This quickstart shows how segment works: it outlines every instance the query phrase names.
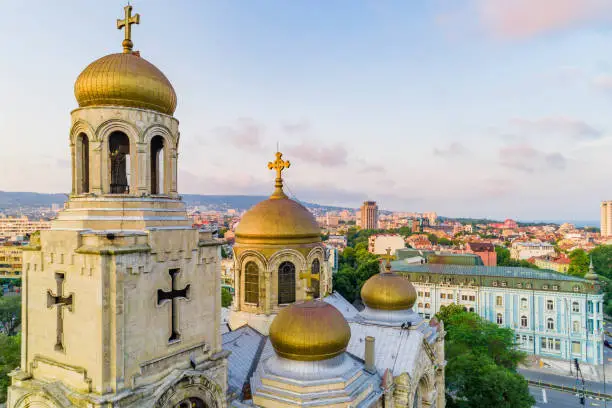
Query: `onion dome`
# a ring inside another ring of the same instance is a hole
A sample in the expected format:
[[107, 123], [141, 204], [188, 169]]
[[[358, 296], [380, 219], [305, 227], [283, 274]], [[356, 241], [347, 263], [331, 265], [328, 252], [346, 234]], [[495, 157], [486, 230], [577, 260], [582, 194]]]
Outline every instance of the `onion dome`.
[[346, 351], [351, 335], [349, 325], [341, 313], [333, 306], [321, 300], [312, 300], [302, 303], [297, 303], [282, 309], [272, 322], [269, 334], [271, 342], [277, 354], [281, 357], [293, 360], [304, 361], [318, 361], [335, 357]]
[[417, 295], [415, 288], [410, 281], [399, 275], [391, 271], [391, 266], [388, 260], [385, 269], [385, 271], [373, 276], [366, 281], [362, 287], [361, 292], [361, 297], [364, 304], [371, 309], [386, 310], [400, 310], [411, 309], [416, 301]]
[[276, 152], [276, 161], [268, 164], [268, 168], [276, 170], [277, 174], [274, 193], [267, 199], [255, 205], [244, 214], [236, 228], [236, 243], [241, 244], [263, 243], [267, 244], [310, 243], [317, 243], [321, 241], [321, 231], [314, 217], [307, 208], [295, 201], [288, 198], [283, 190], [282, 170], [290, 167], [290, 161], [282, 161], [282, 153]]
[[131, 15], [132, 6], [125, 6], [125, 20], [117, 20], [117, 28], [125, 28], [126, 36], [123, 42], [124, 53], [109, 54], [93, 62], [84, 69], [76, 80], [74, 90], [79, 107], [104, 106], [114, 106], [131, 107], [151, 110], [170, 115], [174, 113], [177, 101], [176, 94], [171, 84], [164, 74], [155, 66], [140, 56], [138, 52], [132, 52], [131, 29], [131, 24], [139, 24], [140, 18], [139, 14]]

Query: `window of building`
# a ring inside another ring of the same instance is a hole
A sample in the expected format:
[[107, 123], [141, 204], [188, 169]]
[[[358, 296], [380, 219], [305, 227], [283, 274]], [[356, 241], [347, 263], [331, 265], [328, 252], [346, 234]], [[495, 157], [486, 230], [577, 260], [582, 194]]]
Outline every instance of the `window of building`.
[[575, 354], [581, 354], [581, 342], [579, 341], [572, 341], [572, 353]]
[[164, 155], [165, 150], [164, 145], [164, 138], [161, 136], [156, 136], [151, 139], [150, 152], [151, 190], [151, 194], [164, 194]]
[[[320, 280], [318, 279], [313, 279], [312, 282], [313, 290], [313, 294], [314, 298], [319, 298], [320, 296]], [[320, 277], [320, 262], [318, 259], [314, 259], [311, 265], [311, 273], [315, 275], [319, 275]]]
[[501, 313], [498, 313], [496, 317], [497, 324], [503, 324], [503, 317]]
[[600, 313], [600, 302], [599, 302], [594, 303], [596, 304], [596, 313]]
[[593, 313], [593, 302], [589, 300], [587, 303], [587, 309], [588, 313]]
[[430, 307], [430, 303], [425, 303], [425, 309], [429, 309]]
[[553, 290], [557, 291], [559, 290], [559, 286], [557, 285], [553, 285], [552, 288]]
[[89, 192], [89, 143], [87, 135], [81, 133], [77, 138], [76, 150], [77, 164], [77, 193], [80, 194]]
[[546, 310], [549, 311], [553, 311], [554, 309], [554, 301], [552, 300], [547, 300], [546, 303]]
[[259, 268], [255, 262], [250, 261], [246, 264], [245, 269], [245, 293], [244, 298], [246, 303], [259, 304]]
[[525, 315], [521, 316], [521, 326], [522, 328], [526, 328], [528, 324], [528, 321], [527, 316], [523, 316]]
[[454, 294], [450, 293], [448, 294], [447, 295], [447, 299], [452, 300], [454, 296], [452, 295]]
[[497, 287], [498, 286], [498, 282], [497, 281], [493, 281], [492, 284], [493, 287]]
[[580, 307], [579, 302], [574, 301], [572, 304], [572, 312], [577, 313], [581, 312], [580, 311]]
[[560, 351], [560, 341], [559, 339], [555, 339], [554, 342], [554, 347], [555, 351]]
[[418, 303], [418, 308], [422, 309], [423, 307], [423, 303]]
[[547, 329], [550, 330], [554, 330], [554, 320], [552, 318], [548, 318], [547, 321]]
[[128, 136], [122, 132], [116, 131], [111, 134], [109, 138], [109, 149], [110, 175], [111, 179], [110, 184], [110, 194], [125, 194], [129, 193], [130, 181], [130, 142]]
[[421, 291], [418, 292], [418, 297], [423, 297], [423, 292]]
[[580, 322], [576, 320], [572, 322], [572, 330], [575, 334], [576, 333], [580, 332]]
[[469, 301], [475, 301], [475, 297], [474, 295], [470, 295], [469, 297]]
[[468, 300], [468, 296], [466, 295], [461, 295], [461, 299], [462, 301], [466, 301]]
[[425, 313], [424, 316], [425, 319], [430, 319], [431, 315], [429, 313]]
[[295, 302], [296, 294], [295, 284], [296, 280], [295, 271], [295, 266], [292, 262], [286, 261], [281, 263], [278, 269], [278, 303], [281, 304], [291, 303]]
[[429, 298], [430, 296], [430, 292], [426, 292], [424, 293], [425, 297]]
[[507, 283], [508, 282], [505, 281], [501, 282], [501, 286], [504, 287], [508, 286], [507, 285]]
[[521, 298], [520, 301], [520, 307], [524, 309], [526, 309], [528, 306], [528, 302], [527, 298]]
[[502, 296], [497, 296], [496, 299], [496, 306], [503, 306], [503, 300]]
[[543, 290], [548, 290], [549, 286], [546, 284], [545, 283], [542, 287]]
[[440, 293], [440, 297], [441, 299], [445, 299], [446, 298], [446, 294], [444, 293]]
[[469, 312], [474, 312], [474, 307], [470, 307], [469, 310]]

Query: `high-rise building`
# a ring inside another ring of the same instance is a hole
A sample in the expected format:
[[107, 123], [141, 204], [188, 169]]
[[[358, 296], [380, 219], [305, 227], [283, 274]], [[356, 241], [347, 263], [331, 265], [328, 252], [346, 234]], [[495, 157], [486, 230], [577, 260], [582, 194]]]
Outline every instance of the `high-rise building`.
[[601, 202], [601, 235], [604, 237], [608, 237], [612, 236], [612, 200], [610, 200]]
[[361, 207], [361, 221], [360, 225], [362, 229], [376, 229], [378, 226], [378, 207], [375, 201], [365, 201]]

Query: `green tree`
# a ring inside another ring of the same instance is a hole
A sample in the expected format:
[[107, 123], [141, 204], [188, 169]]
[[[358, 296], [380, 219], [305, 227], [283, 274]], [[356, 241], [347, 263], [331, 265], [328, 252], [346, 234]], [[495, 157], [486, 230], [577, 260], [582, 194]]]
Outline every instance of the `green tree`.
[[535, 402], [529, 393], [527, 383], [523, 377], [516, 372], [517, 364], [525, 359], [525, 354], [515, 349], [514, 332], [508, 328], [501, 328], [473, 313], [464, 311], [462, 306], [452, 304], [441, 308], [437, 316], [444, 323], [447, 334], [445, 338], [445, 351], [448, 364], [446, 368], [447, 407], [466, 408], [479, 406], [531, 408]]
[[579, 277], [584, 277], [584, 276], [588, 270], [590, 261], [588, 255], [583, 249], [579, 248], [570, 252], [569, 255], [570, 262], [568, 270], [568, 274]]
[[228, 307], [231, 305], [233, 298], [231, 293], [229, 289], [225, 287], [222, 287], [221, 292], [221, 299], [222, 307]]
[[21, 338], [20, 334], [13, 336], [9, 336], [3, 333], [0, 333], [0, 403], [6, 402], [7, 392], [7, 388], [10, 384], [10, 380], [7, 374], [16, 368], [20, 362], [20, 354]]
[[592, 257], [593, 263], [596, 273], [604, 276], [612, 280], [612, 245], [602, 245], [593, 249], [590, 254]]
[[504, 247], [500, 246], [495, 246], [495, 249], [497, 257], [497, 265], [500, 266], [509, 266], [508, 264], [512, 261], [511, 257], [510, 250]]
[[21, 296], [6, 296], [0, 298], [0, 330], [10, 336], [16, 334], [18, 328], [21, 323]]

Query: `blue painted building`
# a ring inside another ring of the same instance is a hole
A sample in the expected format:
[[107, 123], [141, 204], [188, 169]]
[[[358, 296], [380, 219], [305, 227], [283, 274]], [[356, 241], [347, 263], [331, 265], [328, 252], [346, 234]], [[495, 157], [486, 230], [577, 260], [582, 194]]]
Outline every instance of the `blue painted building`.
[[463, 305], [466, 310], [476, 312], [482, 317], [501, 326], [513, 328], [516, 336], [517, 347], [531, 354], [562, 359], [578, 358], [582, 362], [593, 364], [603, 364], [603, 295], [596, 280], [583, 279], [547, 270], [537, 270], [519, 267], [498, 267], [432, 264], [413, 265], [401, 260], [392, 262], [393, 270], [410, 279], [417, 290], [418, 299], [414, 309], [425, 318], [429, 318], [439, 311], [440, 307], [452, 303]]

